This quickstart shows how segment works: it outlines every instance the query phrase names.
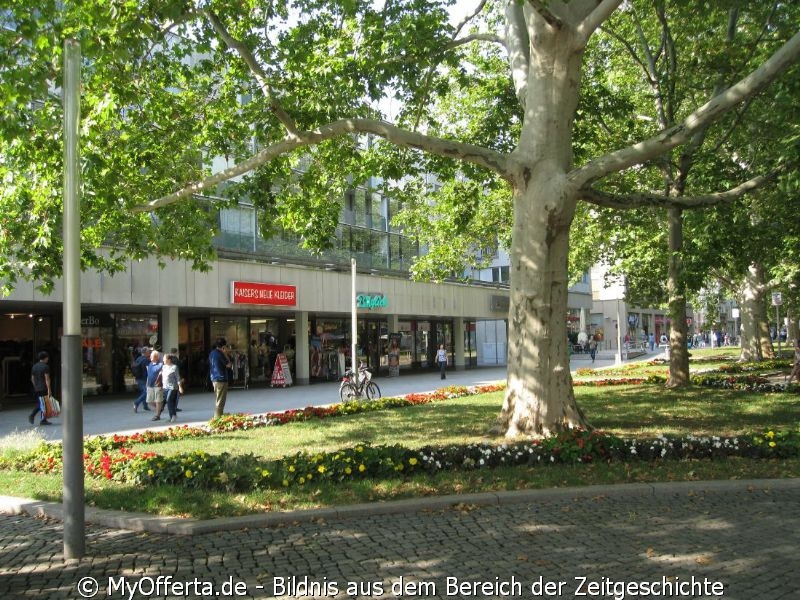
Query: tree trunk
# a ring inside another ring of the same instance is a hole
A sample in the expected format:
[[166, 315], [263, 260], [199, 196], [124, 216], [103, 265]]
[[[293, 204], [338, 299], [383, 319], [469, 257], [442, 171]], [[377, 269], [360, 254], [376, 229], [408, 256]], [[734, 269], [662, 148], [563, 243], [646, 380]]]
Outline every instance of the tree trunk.
[[741, 329], [741, 345], [740, 362], [761, 361], [763, 358], [758, 330], [757, 315], [759, 305], [763, 304], [763, 295], [759, 290], [755, 275], [755, 267], [751, 265], [746, 275], [742, 289], [740, 305]]
[[668, 211], [669, 233], [669, 251], [667, 289], [669, 297], [669, 312], [671, 323], [669, 343], [670, 347], [669, 374], [666, 387], [684, 387], [690, 385], [689, 370], [689, 356], [687, 344], [686, 300], [683, 278], [681, 254], [682, 250], [682, 210], [673, 208]]
[[575, 401], [570, 370], [566, 321], [567, 311], [568, 276], [567, 268], [569, 229], [574, 213], [575, 200], [561, 200], [565, 194], [555, 182], [564, 178], [534, 177], [534, 181], [546, 184], [532, 184], [528, 189], [515, 194], [514, 242], [512, 246], [511, 261], [508, 363], [508, 388], [498, 423], [498, 431], [509, 437], [525, 436], [542, 437], [571, 428], [589, 426]]
[[524, 93], [525, 118], [518, 146], [512, 153], [514, 216], [511, 249], [510, 302], [508, 341], [508, 387], [496, 429], [508, 437], [527, 436], [541, 437], [571, 428], [588, 426], [575, 401], [570, 371], [566, 320], [567, 314], [569, 231], [578, 201], [578, 192], [567, 178], [573, 163], [572, 132], [580, 85], [583, 46], [575, 41], [575, 29], [552, 27], [534, 11], [529, 11], [526, 25], [530, 36], [536, 40]]
[[752, 264], [749, 268], [745, 277], [741, 300], [740, 314], [742, 321], [742, 334], [740, 362], [758, 361], [774, 356], [767, 317], [763, 271], [759, 265]]

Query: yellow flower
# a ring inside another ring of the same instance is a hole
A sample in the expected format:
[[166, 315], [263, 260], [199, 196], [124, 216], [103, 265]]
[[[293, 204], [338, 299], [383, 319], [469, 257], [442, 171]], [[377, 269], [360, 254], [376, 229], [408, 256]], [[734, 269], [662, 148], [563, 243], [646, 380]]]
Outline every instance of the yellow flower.
[[355, 451], [360, 453], [364, 451], [363, 446], [357, 446], [355, 449]]
[[291, 472], [295, 472], [295, 468], [294, 465], [290, 465], [288, 469], [290, 473]]
[[413, 457], [409, 459], [409, 464], [412, 466], [416, 466], [414, 465], [418, 464], [418, 460], [415, 458]]
[[775, 447], [777, 445], [776, 442], [772, 441], [770, 441], [769, 444], [770, 447]]
[[261, 473], [262, 477], [266, 478], [267, 477], [271, 474], [270, 473], [268, 470], [262, 470]]
[[194, 475], [193, 474], [191, 470], [186, 470], [185, 472], [185, 476], [186, 478], [190, 478]]
[[283, 479], [282, 484], [284, 487], [288, 487], [289, 483], [290, 482], [286, 479]]
[[313, 478], [313, 474], [312, 473], [308, 473], [306, 477], [308, 479], [306, 480], [311, 480]]
[[363, 472], [362, 473], [366, 470], [366, 466], [362, 463], [363, 464], [360, 464], [358, 468], [359, 472]]
[[325, 466], [323, 465], [319, 465], [317, 469], [319, 473], [324, 473], [326, 470]]
[[300, 477], [298, 481], [299, 484], [302, 485], [305, 483], [305, 479], [304, 477]]
[[769, 439], [773, 439], [774, 437], [774, 433], [773, 431], [769, 431], [764, 435]]
[[352, 470], [349, 466], [345, 468], [345, 474], [350, 475], [352, 472]]
[[153, 476], [154, 474], [154, 470], [149, 468], [148, 473], [149, 476]]

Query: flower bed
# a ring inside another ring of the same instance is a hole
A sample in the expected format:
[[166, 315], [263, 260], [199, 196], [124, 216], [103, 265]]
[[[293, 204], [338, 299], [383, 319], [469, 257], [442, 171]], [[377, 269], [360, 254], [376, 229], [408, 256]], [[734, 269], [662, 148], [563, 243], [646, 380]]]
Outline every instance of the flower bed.
[[[398, 444], [373, 446], [365, 443], [331, 452], [301, 452], [273, 461], [252, 455], [210, 454], [198, 451], [166, 457], [153, 452], [138, 452], [131, 449], [131, 444], [212, 435], [219, 432], [232, 431], [425, 403], [472, 394], [488, 393], [504, 389], [500, 385], [469, 388], [450, 387], [430, 394], [414, 394], [401, 398], [389, 398], [366, 402], [349, 402], [325, 407], [259, 415], [226, 415], [209, 423], [207, 427], [174, 427], [164, 431], [86, 438], [84, 445], [84, 462], [87, 476], [141, 485], [177, 485], [196, 488], [235, 491], [310, 485], [317, 481], [340, 482], [367, 477], [375, 479], [398, 477], [420, 472], [481, 469], [502, 466], [528, 466], [571, 463], [703, 459], [716, 459], [734, 456], [753, 458], [787, 458], [800, 456], [800, 431], [770, 431], [731, 438], [690, 436], [678, 438], [659, 437], [652, 440], [627, 440], [596, 430], [572, 429], [543, 439], [507, 444], [478, 444], [435, 446], [411, 449]], [[0, 459], [0, 467], [42, 473], [60, 472], [62, 468], [62, 449], [60, 444], [43, 442], [35, 450], [17, 455], [12, 459]], [[608, 385], [621, 380], [610, 380], [593, 384]]]

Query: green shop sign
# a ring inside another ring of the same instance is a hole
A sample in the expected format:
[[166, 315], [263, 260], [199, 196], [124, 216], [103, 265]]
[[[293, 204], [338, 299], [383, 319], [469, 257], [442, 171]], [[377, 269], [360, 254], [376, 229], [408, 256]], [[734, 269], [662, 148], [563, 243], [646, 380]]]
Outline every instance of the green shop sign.
[[381, 294], [372, 295], [370, 294], [358, 294], [356, 298], [357, 308], [373, 309], [378, 308], [384, 308], [388, 307], [388, 296]]

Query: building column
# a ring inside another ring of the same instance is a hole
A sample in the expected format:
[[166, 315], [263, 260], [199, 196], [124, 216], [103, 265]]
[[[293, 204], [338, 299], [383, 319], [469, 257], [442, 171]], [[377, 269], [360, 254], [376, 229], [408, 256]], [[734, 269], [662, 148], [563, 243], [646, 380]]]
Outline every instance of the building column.
[[309, 385], [310, 381], [310, 349], [308, 327], [309, 329], [309, 316], [307, 311], [299, 311], [295, 313], [295, 341], [296, 345], [295, 364], [296, 385]]
[[588, 334], [587, 322], [588, 310], [585, 308], [579, 308], [579, 331], [584, 332]]
[[175, 306], [171, 306], [162, 308], [161, 316], [162, 326], [161, 336], [162, 353], [169, 353], [172, 348], [179, 348], [179, 309]]
[[464, 334], [465, 333], [464, 320], [462, 317], [456, 317], [453, 322], [454, 350], [454, 366], [456, 371], [461, 371], [465, 370], [465, 357]]
[[388, 315], [388, 334], [399, 332], [399, 324], [400, 320], [399, 315], [395, 314], [390, 314], [392, 315]]

